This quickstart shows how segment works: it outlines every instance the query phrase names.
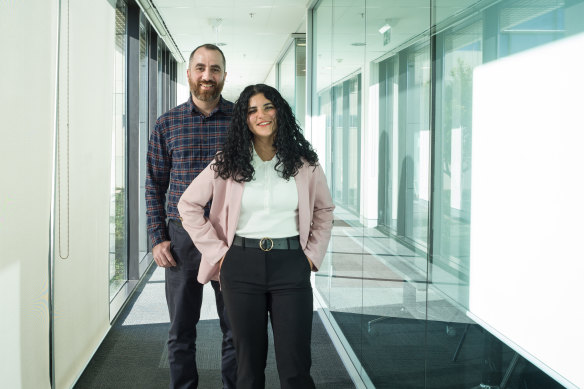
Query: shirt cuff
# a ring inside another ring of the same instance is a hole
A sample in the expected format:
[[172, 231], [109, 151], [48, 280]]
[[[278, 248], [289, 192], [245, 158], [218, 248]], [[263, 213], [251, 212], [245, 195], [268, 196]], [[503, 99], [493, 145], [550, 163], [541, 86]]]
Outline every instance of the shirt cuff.
[[153, 231], [150, 232], [150, 236], [152, 244], [152, 247], [154, 247], [162, 242], [170, 240], [165, 230], [159, 230]]

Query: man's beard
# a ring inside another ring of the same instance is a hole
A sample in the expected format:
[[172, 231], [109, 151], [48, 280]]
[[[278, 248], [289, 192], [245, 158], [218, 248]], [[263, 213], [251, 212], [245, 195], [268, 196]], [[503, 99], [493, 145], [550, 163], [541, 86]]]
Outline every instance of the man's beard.
[[[220, 95], [224, 85], [224, 82], [217, 83], [213, 81], [207, 81], [191, 82], [189, 79], [189, 85], [192, 92], [196, 98], [202, 101], [207, 102], [216, 100]], [[202, 90], [200, 85], [201, 83], [210, 84], [214, 86], [214, 88], [210, 90]]]

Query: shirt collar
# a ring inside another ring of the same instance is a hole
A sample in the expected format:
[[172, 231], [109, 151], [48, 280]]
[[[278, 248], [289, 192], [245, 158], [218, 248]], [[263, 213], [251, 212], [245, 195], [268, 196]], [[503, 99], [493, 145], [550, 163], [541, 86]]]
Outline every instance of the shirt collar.
[[[218, 105], [213, 109], [209, 115], [209, 117], [213, 116], [214, 115], [218, 112], [220, 112], [228, 114], [229, 112], [229, 106], [226, 100], [221, 96]], [[189, 92], [188, 104], [189, 112], [198, 114], [203, 115], [198, 108], [197, 108], [192, 99], [192, 96]]]
[[266, 166], [269, 165], [273, 167], [277, 162], [276, 154], [271, 160], [267, 161], [264, 161], [260, 158], [255, 149], [255, 148], [252, 141], [252, 163], [254, 167]]

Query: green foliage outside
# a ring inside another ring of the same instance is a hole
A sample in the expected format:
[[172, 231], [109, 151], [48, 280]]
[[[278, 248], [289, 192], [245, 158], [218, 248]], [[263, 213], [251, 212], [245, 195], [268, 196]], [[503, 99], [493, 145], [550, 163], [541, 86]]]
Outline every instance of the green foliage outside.
[[126, 201], [125, 188], [119, 186], [115, 191], [115, 261], [115, 271], [113, 275], [111, 275], [110, 284], [116, 284], [126, 280], [126, 259], [127, 255], [126, 236]]

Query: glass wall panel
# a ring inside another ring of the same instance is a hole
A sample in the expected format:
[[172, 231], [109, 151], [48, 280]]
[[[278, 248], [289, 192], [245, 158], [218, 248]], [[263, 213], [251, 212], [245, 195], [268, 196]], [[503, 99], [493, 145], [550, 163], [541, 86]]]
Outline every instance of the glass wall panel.
[[279, 64], [278, 81], [278, 89], [282, 95], [290, 105], [294, 113], [296, 108], [295, 99], [295, 43], [293, 40]]
[[379, 225], [384, 227], [388, 234], [392, 231], [397, 233], [397, 222], [399, 177], [398, 170], [399, 126], [397, 121], [399, 116], [397, 111], [398, 105], [398, 57], [394, 56], [379, 63], [379, 110], [380, 114], [379, 121], [379, 161], [378, 188], [378, 218]]
[[110, 228], [110, 299], [114, 298], [116, 293], [127, 280], [127, 204], [126, 181], [126, 147], [127, 117], [127, 5], [122, 1], [118, 1], [116, 8], [115, 54], [114, 73], [114, 111], [112, 140], [111, 183]]
[[176, 61], [172, 56], [171, 59], [172, 66], [171, 87], [171, 97], [170, 106], [173, 108], [177, 106], [177, 81], [178, 65]]
[[297, 38], [294, 43], [295, 47], [295, 100], [295, 114], [302, 129], [305, 129], [306, 103], [306, 39]]
[[[369, 102], [378, 106], [378, 169], [377, 182], [378, 220], [369, 222], [378, 228], [371, 228], [365, 241], [366, 250], [375, 254], [364, 258], [364, 301], [368, 302], [364, 310], [367, 321], [365, 338], [369, 341], [364, 349], [367, 372], [376, 387], [424, 387], [426, 360], [424, 356], [426, 349], [427, 236], [429, 200], [430, 142], [430, 54], [429, 35], [416, 36], [409, 48], [400, 51], [377, 63], [377, 78], [370, 81], [374, 94]], [[381, 368], [380, 361], [386, 366]]]
[[[434, 158], [433, 227], [433, 251], [431, 267], [431, 282], [428, 294], [428, 326], [435, 332], [436, 346], [434, 351], [435, 357], [428, 360], [428, 387], [438, 387], [440, 380], [445, 378], [458, 387], [473, 387], [479, 381], [484, 384], [500, 380], [495, 371], [483, 370], [481, 365], [482, 357], [499, 366], [502, 362], [503, 349], [493, 336], [483, 331], [465, 315], [464, 307], [468, 307], [468, 296], [470, 240], [470, 182], [472, 134], [472, 79], [473, 69], [482, 63], [483, 37], [484, 26], [482, 20], [475, 17], [447, 30], [436, 38], [436, 70], [437, 80]], [[509, 355], [507, 348], [504, 357]]]
[[161, 41], [159, 37], [157, 48], [157, 68], [158, 66], [157, 73], [157, 118], [161, 115], [166, 111], [164, 106], [163, 71], [164, 66], [163, 57], [164, 59], [163, 53], [163, 49]]
[[164, 58], [164, 67], [163, 71], [164, 77], [164, 112], [168, 111], [171, 107], [171, 59], [172, 57], [170, 51], [166, 49], [163, 56]]
[[[332, 81], [331, 47], [332, 41], [332, 0], [321, 0], [313, 11], [313, 20], [312, 29], [313, 33], [312, 48], [313, 67], [312, 72], [312, 77], [314, 85], [311, 125], [312, 131], [311, 143], [318, 153], [320, 162], [323, 166], [330, 186], [331, 177], [330, 170], [330, 153], [327, 146], [331, 137], [332, 129], [332, 106], [330, 88]], [[315, 276], [315, 288], [322, 298], [326, 306], [330, 306], [330, 285], [333, 273], [332, 255], [327, 253], [319, 271]], [[324, 313], [329, 313], [327, 308]]]
[[333, 198], [336, 204], [357, 215], [360, 207], [360, 170], [361, 138], [361, 75], [359, 74], [336, 85], [331, 89], [332, 97], [332, 108], [333, 130], [330, 144], [332, 160], [332, 180], [333, 184], [332, 191]]
[[330, 140], [331, 160], [332, 164], [331, 169], [332, 191], [334, 202], [357, 216], [360, 210], [361, 126], [362, 75], [366, 42], [365, 37], [365, 1], [345, 1], [335, 0], [333, 10], [332, 67], [333, 86], [332, 91], [333, 113], [332, 136]]
[[[354, 353], [360, 353], [361, 341], [362, 279], [354, 275], [362, 270], [363, 230], [358, 218], [360, 195], [361, 101], [361, 67], [363, 63], [364, 29], [364, 1], [353, 2], [321, 1], [313, 16], [314, 20], [313, 63], [317, 90], [313, 98], [312, 135], [312, 143], [319, 153], [337, 208], [335, 212], [335, 225], [329, 253], [316, 276], [315, 287], [328, 306], [325, 312], [333, 316], [340, 335], [353, 334], [347, 341], [347, 347], [352, 350], [355, 363], [359, 359]], [[296, 75], [304, 81], [303, 72]], [[346, 30], [361, 32], [355, 35]], [[335, 30], [330, 29], [333, 24], [337, 26]], [[297, 52], [304, 46], [297, 46]]]
[[[399, 4], [380, 0], [361, 2], [322, 0], [312, 9], [312, 140], [326, 156], [322, 160], [337, 209], [330, 248], [320, 271], [316, 275], [315, 289], [322, 295], [326, 313], [367, 387], [386, 388], [561, 388], [548, 368], [530, 363], [521, 349], [486, 324], [478, 324], [469, 310], [471, 230], [472, 178], [473, 112], [476, 108], [475, 71], [484, 64], [501, 59], [512, 60], [515, 55], [584, 32], [584, 1], [528, 0], [479, 1], [423, 0]], [[506, 287], [493, 280], [493, 288]], [[561, 96], [541, 96], [552, 101]], [[518, 313], [523, 302], [517, 301]]]
[[332, 35], [330, 52], [332, 77], [332, 82], [329, 86], [331, 105], [331, 133], [327, 141], [327, 149], [330, 153], [330, 169], [331, 191], [334, 203], [337, 207], [335, 211], [335, 230], [331, 245], [331, 259], [333, 275], [330, 285], [330, 311], [340, 330], [353, 351], [356, 359], [362, 359], [363, 345], [362, 332], [363, 288], [362, 271], [364, 230], [359, 217], [360, 206], [362, 89], [362, 78], [365, 48], [365, 1], [334, 0], [332, 11]]
[[[429, 187], [429, 153], [430, 73], [430, 48], [428, 44], [423, 44], [406, 53], [406, 61], [405, 68], [400, 66], [400, 83], [406, 81], [405, 88], [400, 87], [400, 100], [406, 104], [400, 104], [400, 116], [405, 114], [405, 122], [400, 125], [400, 151], [401, 157], [399, 163], [399, 180], [397, 234], [408, 242], [415, 246], [426, 247], [427, 238]], [[419, 267], [425, 270], [425, 264]]]
[[376, 366], [379, 362], [379, 354], [386, 350], [382, 359], [388, 367], [382, 369], [370, 367], [369, 376], [377, 387], [423, 387], [425, 367], [425, 344], [427, 273], [427, 248], [425, 235], [428, 221], [428, 210], [430, 86], [429, 81], [430, 71], [428, 35], [409, 50], [405, 50], [379, 62], [376, 100], [379, 105], [379, 155], [377, 228], [370, 231], [365, 243], [368, 251], [375, 254], [364, 259], [364, 300], [369, 304], [364, 310], [368, 318], [366, 335], [371, 345], [364, 350], [367, 366]]
[[282, 95], [289, 103], [302, 129], [304, 129], [305, 120], [306, 88], [306, 39], [298, 37], [294, 37], [291, 42], [284, 55], [280, 60], [277, 65], [278, 80], [277, 85], [279, 90]]
[[144, 14], [140, 11], [139, 42], [139, 97], [140, 101], [139, 106], [139, 147], [140, 173], [139, 183], [140, 187], [139, 191], [140, 195], [139, 214], [139, 241], [138, 246], [139, 256], [139, 260], [143, 259], [148, 251], [148, 242], [146, 222], [146, 205], [144, 193], [145, 193], [146, 165], [146, 158], [149, 135], [149, 125], [148, 121], [149, 111], [148, 91], [149, 75], [149, 69], [148, 65], [149, 59], [150, 35], [150, 31], [148, 22]]
[[434, 224], [432, 278], [433, 284], [447, 294], [457, 303], [464, 307], [468, 307], [468, 295], [470, 240], [470, 184], [472, 133], [472, 79], [473, 69], [482, 63], [482, 43], [483, 25], [482, 20], [478, 19], [447, 31], [440, 37], [439, 45], [442, 60], [438, 78], [441, 98], [436, 105], [438, 110], [436, 128], [434, 187]]

